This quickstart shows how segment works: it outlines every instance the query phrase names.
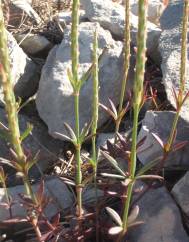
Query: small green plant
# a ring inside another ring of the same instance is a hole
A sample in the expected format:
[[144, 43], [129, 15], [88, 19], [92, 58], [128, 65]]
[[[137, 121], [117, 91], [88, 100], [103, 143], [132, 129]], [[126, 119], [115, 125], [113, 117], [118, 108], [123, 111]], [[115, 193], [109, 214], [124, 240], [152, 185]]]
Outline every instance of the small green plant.
[[[116, 150], [123, 155], [125, 150], [124, 159], [128, 159], [128, 171], [126, 172], [120, 168], [116, 160], [105, 152], [102, 152], [104, 156], [116, 170], [120, 174], [109, 174], [109, 177], [124, 180], [122, 183], [125, 187], [125, 192], [123, 196], [125, 201], [122, 220], [116, 211], [107, 207], [107, 211], [116, 223], [117, 225], [109, 230], [110, 234], [119, 234], [117, 242], [121, 242], [128, 229], [137, 217], [140, 209], [136, 207], [129, 213], [133, 187], [136, 180], [141, 179], [164, 179], [157, 174], [160, 172], [169, 154], [183, 147], [188, 142], [183, 142], [174, 144], [176, 136], [176, 129], [180, 113], [182, 106], [188, 97], [189, 93], [185, 91], [186, 70], [187, 50], [187, 35], [188, 17], [189, 1], [186, 0], [184, 4], [183, 14], [182, 37], [181, 57], [180, 78], [180, 88], [177, 96], [175, 89], [173, 91], [175, 98], [177, 107], [175, 116], [170, 134], [167, 143], [164, 144], [158, 136], [154, 134], [153, 135], [160, 144], [163, 150], [163, 156], [158, 157], [153, 161], [148, 163], [137, 172], [136, 171], [136, 156], [138, 147], [143, 143], [143, 140], [137, 144], [138, 117], [140, 109], [143, 104], [145, 99], [143, 85], [144, 78], [146, 34], [146, 23], [147, 1], [143, 0], [139, 0], [139, 20], [138, 27], [137, 50], [136, 72], [135, 76], [134, 91], [133, 110], [134, 114], [132, 137], [131, 152], [126, 150], [130, 146], [126, 143], [118, 136], [123, 147], [121, 149], [116, 146], [114, 148], [114, 154]], [[160, 165], [158, 171], [153, 175], [145, 175], [145, 173], [159, 163]]]
[[79, 99], [81, 84], [81, 80], [80, 82], [78, 74], [79, 62], [79, 57], [78, 36], [78, 31], [79, 17], [79, 13], [80, 1], [78, 0], [73, 0], [72, 9], [72, 24], [71, 45], [72, 66], [72, 83], [71, 81], [74, 90], [75, 118], [75, 122], [76, 142], [75, 146], [76, 150], [76, 160], [77, 164], [76, 166], [77, 170], [76, 179], [77, 201], [78, 208], [77, 213], [78, 217], [81, 217], [83, 213], [82, 206], [82, 181], [81, 160], [81, 153], [80, 155], [81, 147], [80, 131], [79, 112]]
[[[21, 176], [23, 180], [25, 186], [26, 194], [32, 199], [35, 204], [36, 198], [33, 192], [29, 179], [28, 174], [29, 170], [37, 160], [35, 159], [28, 160], [24, 153], [22, 146], [22, 142], [23, 138], [31, 131], [30, 129], [26, 130], [22, 136], [20, 133], [18, 121], [18, 103], [16, 102], [13, 90], [11, 73], [9, 55], [7, 41], [7, 35], [4, 24], [2, 9], [0, 5], [0, 71], [1, 83], [3, 90], [4, 97], [5, 107], [7, 113], [8, 125], [9, 129], [8, 130], [8, 137], [12, 146], [12, 154], [15, 160], [8, 162], [7, 164], [14, 168]], [[33, 217], [30, 222], [34, 225], [37, 236], [40, 240], [41, 234], [36, 222], [38, 219]], [[6, 195], [6, 196], [8, 200], [8, 195]], [[5, 187], [5, 182], [4, 185]]]
[[134, 115], [133, 123], [132, 138], [132, 142], [130, 158], [130, 163], [129, 178], [127, 178], [126, 183], [128, 186], [126, 189], [124, 211], [123, 210], [122, 226], [122, 230], [118, 239], [118, 241], [120, 241], [127, 231], [128, 227], [128, 222], [129, 210], [132, 194], [133, 187], [135, 179], [136, 165], [137, 143], [138, 120], [138, 118], [141, 106], [143, 95], [143, 88], [144, 76], [146, 57], [146, 40], [147, 32], [146, 34], [147, 16], [147, 8], [148, 10], [147, 1], [145, 0], [139, 0], [138, 5], [138, 23], [137, 46], [136, 69], [135, 77], [134, 88], [133, 109]]

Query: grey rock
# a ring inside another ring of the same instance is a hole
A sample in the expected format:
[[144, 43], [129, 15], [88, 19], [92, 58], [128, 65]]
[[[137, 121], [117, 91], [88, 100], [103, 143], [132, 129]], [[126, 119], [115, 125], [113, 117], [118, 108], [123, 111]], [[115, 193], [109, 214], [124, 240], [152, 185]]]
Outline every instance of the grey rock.
[[97, 199], [103, 198], [104, 194], [104, 191], [101, 190], [97, 188], [97, 192], [94, 187], [95, 186], [90, 185], [86, 187], [83, 191], [82, 198], [83, 204], [87, 205], [92, 204], [96, 202], [96, 196], [97, 194]]
[[107, 141], [111, 141], [109, 142], [113, 143], [115, 139], [115, 134], [113, 133], [100, 133], [97, 138], [97, 143], [96, 145], [98, 150], [101, 146], [102, 147], [106, 149], [107, 149]]
[[[159, 0], [150, 0], [148, 3], [148, 20], [153, 23], [159, 25], [159, 20], [165, 8], [165, 3], [164, 5], [163, 1]], [[136, 0], [131, 0], [131, 12], [136, 15], [138, 15], [138, 1]]]
[[[9, 33], [8, 34], [8, 44], [10, 56], [11, 70], [12, 77], [12, 81], [14, 88], [15, 94], [23, 99], [26, 99], [34, 95], [37, 90], [38, 85], [40, 77], [40, 68], [29, 58], [26, 55], [23, 51], [18, 45], [16, 41], [13, 36]], [[0, 90], [0, 98], [2, 102], [3, 98], [2, 90]]]
[[189, 172], [187, 172], [174, 186], [171, 192], [175, 199], [178, 204], [184, 213], [188, 216], [189, 216]]
[[[159, 111], [159, 112], [148, 111], [145, 116], [144, 120], [142, 122], [142, 126], [138, 136], [138, 141], [145, 137], [146, 139], [140, 149], [138, 153], [138, 159], [144, 164], [153, 160], [163, 155], [163, 152], [161, 146], [153, 136], [152, 133], [156, 134], [161, 138], [164, 143], [166, 143], [170, 133], [172, 127], [172, 123], [174, 118], [175, 112], [163, 111], [164, 112]], [[165, 163], [165, 166], [188, 166], [189, 145], [186, 145], [185, 147], [170, 154]], [[189, 133], [189, 127], [187, 123], [180, 118], [177, 128], [177, 135], [175, 143], [178, 143], [184, 141], [188, 141]]]
[[24, 52], [31, 55], [35, 55], [41, 52], [49, 51], [52, 47], [52, 46], [51, 42], [44, 37], [45, 36], [35, 34], [31, 34], [27, 35], [23, 34], [18, 34], [14, 36], [16, 39], [19, 44], [20, 42], [20, 46], [24, 51]]
[[[45, 213], [48, 218], [50, 218], [58, 212], [60, 211], [65, 212], [72, 207], [74, 202], [73, 195], [69, 190], [67, 186], [58, 178], [54, 177], [55, 178], [47, 179], [45, 182], [45, 194], [46, 196], [51, 198], [52, 202], [48, 204], [48, 205], [45, 210]], [[15, 203], [12, 207], [12, 212], [13, 216], [17, 217], [22, 217], [26, 215], [26, 212], [23, 206], [21, 206], [19, 194], [21, 194], [25, 193], [25, 190], [23, 185], [19, 185], [17, 186], [8, 188], [8, 192], [9, 194], [12, 198]], [[1, 206], [0, 209], [0, 221], [2, 221], [9, 218], [9, 212], [5, 208]], [[5, 193], [3, 188], [0, 188], [0, 203], [5, 202], [6, 202], [5, 197]], [[36, 185], [32, 185], [33, 191], [36, 192], [38, 190], [39, 184], [34, 184]]]
[[[35, 166], [31, 169], [30, 174], [31, 178], [36, 179], [40, 178], [39, 173], [39, 169], [43, 172], [44, 172], [52, 166], [58, 159], [63, 158], [62, 150], [63, 148], [63, 143], [60, 141], [52, 138], [48, 133], [47, 127], [40, 121], [42, 120], [32, 118], [28, 118], [27, 116], [20, 114], [19, 117], [19, 124], [21, 132], [21, 134], [25, 131], [27, 127], [27, 123], [29, 123], [33, 125], [33, 129], [31, 133], [23, 142], [23, 146], [26, 152], [27, 153], [32, 155], [33, 157], [39, 150], [39, 159], [37, 164], [38, 168]], [[8, 141], [6, 142], [4, 138], [0, 137], [0, 147], [1, 145], [0, 153], [0, 157], [2, 157], [6, 159], [12, 159], [12, 156], [9, 150], [9, 145]], [[3, 124], [7, 126], [7, 122], [4, 109], [0, 109], [0, 120]], [[13, 179], [14, 184], [15, 184], [14, 175], [12, 175], [12, 179], [9, 175], [10, 181], [11, 184]]]
[[[86, 13], [86, 17], [91, 21], [93, 22], [97, 22], [104, 28], [109, 30], [112, 34], [114, 36], [123, 40], [124, 34], [125, 11], [123, 6], [110, 0], [81, 0], [82, 6]], [[148, 54], [155, 60], [158, 60], [159, 55], [158, 48], [158, 43], [161, 32], [161, 31], [157, 26], [152, 23], [148, 22], [147, 26], [148, 30], [147, 47]], [[137, 42], [136, 40], [137, 38], [138, 21], [138, 17], [132, 14], [131, 15], [131, 22], [130, 20], [131, 28], [131, 40], [132, 44], [136, 46]]]
[[[162, 31], [163, 31], [160, 38], [159, 44], [159, 48], [162, 58], [162, 62], [161, 67], [163, 74], [163, 81], [167, 95], [167, 97], [171, 104], [175, 107], [175, 101], [174, 96], [172, 91], [173, 87], [177, 92], [179, 88], [180, 76], [180, 71], [181, 49], [181, 28], [183, 9], [183, 0], [171, 0], [168, 6], [164, 12], [160, 20]], [[189, 98], [183, 106], [181, 112], [181, 117], [189, 123]], [[189, 89], [189, 72], [187, 72], [186, 84], [185, 85], [187, 92]], [[187, 70], [189, 70], [189, 64], [187, 64]], [[189, 54], [188, 57], [189, 60]]]
[[[72, 19], [71, 14], [73, 12], [69, 11], [65, 11], [58, 13], [58, 14], [57, 18], [63, 28], [64, 27], [67, 25], [71, 24]], [[79, 13], [79, 21], [82, 22], [86, 21], [86, 18], [85, 11], [81, 9]]]
[[[67, 68], [71, 68], [70, 45], [70, 27], [65, 32], [65, 37], [60, 45], [52, 49], [45, 65], [43, 69], [36, 100], [37, 108], [40, 116], [48, 126], [50, 135], [56, 136], [54, 132], [65, 133], [66, 131], [64, 126], [64, 122], [68, 123], [73, 129], [75, 126], [74, 101], [73, 90], [71, 85], [67, 76]], [[99, 88], [100, 104], [109, 105], [108, 100], [109, 97], [117, 106], [119, 100], [119, 95], [121, 86], [123, 61], [122, 50], [123, 46], [121, 42], [113, 40], [111, 34], [100, 27], [99, 24], [87, 22], [79, 24], [79, 35], [80, 57], [79, 76], [86, 72], [91, 65], [91, 61], [93, 37], [95, 26], [98, 26], [99, 40], [99, 55], [106, 46], [107, 50], [103, 53], [99, 66], [99, 77], [100, 83], [99, 82], [100, 90]], [[82, 127], [91, 120], [93, 87], [92, 82], [92, 77], [90, 77], [81, 88], [80, 97], [80, 127]], [[100, 126], [108, 119], [108, 115], [104, 112], [100, 112], [98, 126]], [[128, 84], [128, 88], [131, 88], [134, 76], [133, 66], [131, 63], [131, 69], [129, 73]], [[48, 104], [50, 99], [50, 106]]]
[[136, 242], [179, 242], [188, 242], [189, 238], [185, 231], [183, 227], [180, 213], [178, 208], [170, 195], [164, 186], [160, 188], [148, 190], [145, 194], [137, 203], [139, 207], [139, 215], [136, 221], [143, 221], [144, 223], [140, 225], [134, 227], [129, 230], [129, 241]]

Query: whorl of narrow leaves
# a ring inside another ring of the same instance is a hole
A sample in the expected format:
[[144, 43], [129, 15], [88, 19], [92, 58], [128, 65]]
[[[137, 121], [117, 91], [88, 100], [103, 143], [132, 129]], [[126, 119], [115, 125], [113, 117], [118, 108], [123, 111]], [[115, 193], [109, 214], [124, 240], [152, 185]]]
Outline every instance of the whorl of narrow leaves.
[[7, 33], [4, 24], [4, 22], [2, 10], [2, 6], [0, 4], [0, 70], [1, 84], [3, 89], [5, 105], [6, 110], [7, 114], [8, 122], [10, 133], [11, 142], [18, 159], [19, 162], [24, 162], [25, 158], [21, 145], [20, 133], [19, 129], [17, 113], [17, 105], [14, 94], [13, 89], [11, 75], [9, 56], [9, 54], [7, 42]]

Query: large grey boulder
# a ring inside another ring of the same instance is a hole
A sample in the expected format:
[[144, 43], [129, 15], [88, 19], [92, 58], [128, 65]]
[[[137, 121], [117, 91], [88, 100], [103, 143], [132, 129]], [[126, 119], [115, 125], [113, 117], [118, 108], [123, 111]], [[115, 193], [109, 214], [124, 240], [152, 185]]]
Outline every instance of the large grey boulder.
[[189, 172], [187, 172], [174, 186], [171, 192], [175, 199], [178, 204], [184, 213], [188, 216], [189, 216]]
[[[39, 150], [39, 159], [37, 163], [38, 168], [34, 165], [30, 172], [30, 176], [35, 180], [38, 179], [40, 174], [39, 169], [44, 172], [52, 166], [59, 158], [63, 158], [62, 150], [63, 148], [63, 143], [60, 141], [52, 138], [48, 133], [47, 127], [39, 119], [33, 118], [28, 118], [27, 116], [20, 114], [19, 117], [19, 123], [21, 134], [25, 131], [27, 127], [27, 123], [33, 124], [33, 129], [31, 133], [23, 142], [23, 147], [26, 153], [31, 155], [33, 158]], [[2, 137], [0, 137], [0, 157], [7, 159], [13, 159], [9, 149], [10, 147], [8, 139], [7, 141]], [[4, 109], [0, 109], [0, 122], [7, 126], [7, 121]], [[10, 183], [16, 183], [15, 177], [11, 171], [8, 177], [9, 177]], [[2, 134], [2, 127], [0, 130]]]
[[[36, 100], [37, 108], [40, 116], [48, 126], [50, 134], [55, 136], [55, 132], [65, 133], [66, 131], [64, 126], [64, 122], [68, 123], [73, 129], [75, 126], [74, 101], [73, 90], [67, 75], [67, 69], [71, 68], [70, 45], [70, 27], [65, 32], [65, 37], [61, 44], [52, 50], [43, 69]], [[119, 101], [122, 77], [122, 69], [123, 63], [122, 50], [123, 46], [121, 42], [113, 40], [111, 34], [100, 27], [99, 24], [87, 22], [79, 24], [79, 35], [80, 57], [79, 74], [81, 75], [86, 72], [91, 65], [92, 46], [93, 40], [94, 30], [98, 25], [99, 41], [99, 54], [102, 53], [103, 49], [107, 47], [107, 49], [103, 54], [99, 64], [99, 86], [100, 104], [109, 105], [108, 98], [109, 98], [117, 105]], [[85, 123], [91, 122], [92, 104], [92, 94], [93, 92], [92, 77], [90, 77], [83, 86], [80, 93], [80, 127], [83, 127]], [[108, 115], [104, 112], [100, 112], [98, 125], [100, 126], [108, 119]], [[129, 72], [128, 87], [130, 89], [134, 76], [133, 63]]]
[[42, 54], [49, 51], [52, 47], [52, 43], [45, 37], [41, 35], [35, 34], [17, 34], [13, 36], [16, 38], [16, 39], [19, 44], [20, 42], [20, 46], [24, 51], [26, 53], [32, 55]]
[[[123, 40], [124, 36], [125, 11], [123, 6], [117, 3], [110, 0], [81, 0], [82, 6], [85, 11], [85, 15], [89, 20], [93, 22], [97, 22], [104, 28], [109, 30], [112, 34], [114, 36]], [[147, 47], [147, 51], [150, 56], [154, 59], [157, 60], [159, 55], [158, 50], [158, 43], [161, 32], [161, 31], [155, 24], [148, 22], [147, 26], [148, 30]], [[137, 42], [136, 41], [137, 37], [138, 21], [138, 17], [132, 14], [131, 15], [131, 40], [132, 44], [136, 46]]]
[[[145, 137], [146, 139], [140, 149], [138, 153], [138, 159], [144, 164], [151, 161], [164, 154], [160, 145], [157, 141], [152, 134], [153, 133], [157, 135], [162, 139], [164, 143], [166, 143], [170, 134], [174, 117], [176, 112], [163, 111], [163, 112], [159, 111], [155, 112], [151, 111], [148, 111], [145, 116], [144, 120], [142, 122], [142, 126], [138, 136], [138, 141]], [[187, 145], [181, 149], [171, 153], [165, 163], [165, 166], [189, 166], [188, 158], [189, 154], [189, 145]], [[177, 134], [175, 143], [189, 140], [189, 128], [187, 123], [180, 119], [177, 128]]]
[[139, 215], [137, 220], [145, 222], [143, 224], [139, 225], [130, 229], [129, 234], [129, 241], [136, 242], [179, 242], [188, 242], [189, 238], [184, 229], [182, 223], [181, 216], [179, 210], [174, 201], [168, 192], [165, 187], [160, 187], [162, 188], [148, 190], [145, 194], [137, 203], [139, 207]]
[[[12, 34], [11, 34], [7, 32], [8, 44], [11, 66], [12, 81], [14, 88], [15, 94], [23, 99], [26, 99], [31, 96], [34, 95], [37, 90], [38, 85], [40, 77], [40, 68], [29, 58], [27, 56], [23, 51], [18, 45]], [[2, 88], [0, 91], [0, 96], [1, 102], [3, 99]]]
[[[163, 81], [167, 95], [167, 97], [170, 102], [174, 107], [176, 106], [174, 96], [172, 91], [174, 87], [177, 92], [179, 88], [180, 76], [180, 72], [181, 50], [181, 27], [184, 1], [180, 0], [171, 0], [168, 6], [164, 12], [160, 20], [161, 26], [163, 31], [160, 38], [159, 44], [159, 48], [162, 58], [162, 62], [161, 67], [163, 74]], [[181, 112], [181, 117], [189, 123], [189, 98], [183, 106]], [[186, 91], [189, 91], [189, 73], [188, 71], [186, 82]], [[187, 69], [189, 69], [189, 65], [187, 62]]]
[[[46, 180], [44, 184], [45, 190], [44, 188], [45, 195], [51, 199], [51, 201], [46, 208], [44, 212], [48, 218], [50, 218], [60, 211], [65, 212], [70, 209], [73, 205], [74, 201], [73, 195], [65, 183], [58, 178], [54, 177], [51, 178]], [[8, 193], [14, 201], [14, 205], [12, 207], [12, 213], [13, 217], [22, 217], [26, 216], [26, 212], [25, 208], [21, 205], [21, 199], [18, 194], [23, 194], [25, 193], [25, 189], [23, 185], [19, 185], [17, 186], [8, 188]], [[9, 211], [2, 206], [0, 206], [0, 221], [2, 221], [10, 218]], [[6, 202], [5, 193], [4, 189], [0, 187], [0, 203]], [[36, 185], [32, 185], [33, 190], [35, 193], [38, 189], [40, 184], [34, 184]]]
[[[153, 23], [155, 24], [159, 24], [159, 19], [165, 8], [165, 5], [162, 0], [150, 0], [148, 3], [148, 20]], [[131, 0], [131, 12], [136, 15], [138, 16], [138, 0]]]

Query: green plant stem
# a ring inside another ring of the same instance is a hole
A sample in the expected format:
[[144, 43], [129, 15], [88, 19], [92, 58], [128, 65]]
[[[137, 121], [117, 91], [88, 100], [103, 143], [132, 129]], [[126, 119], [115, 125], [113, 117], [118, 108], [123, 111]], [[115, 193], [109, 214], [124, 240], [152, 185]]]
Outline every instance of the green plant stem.
[[26, 194], [30, 196], [34, 203], [36, 203], [36, 198], [32, 188], [31, 184], [29, 180], [29, 178], [27, 174], [24, 174], [22, 180], [23, 178], [23, 182], [25, 187]]
[[[17, 105], [14, 94], [13, 89], [11, 74], [9, 55], [9, 53], [7, 45], [7, 35], [6, 30], [4, 26], [3, 14], [2, 13], [2, 7], [0, 10], [0, 57], [1, 71], [0, 76], [1, 74], [1, 82], [3, 90], [5, 105], [5, 109], [6, 109], [9, 128], [10, 133], [11, 143], [16, 154], [17, 158], [17, 162], [21, 165], [23, 169], [21, 172], [23, 172], [24, 176], [24, 180], [27, 179], [28, 181], [28, 174], [26, 174], [24, 167], [26, 162], [26, 158], [22, 148], [20, 136], [20, 132], [19, 128], [18, 119]], [[26, 183], [24, 182], [27, 194], [33, 196], [32, 188], [31, 187], [30, 183]]]
[[99, 90], [98, 67], [98, 57], [97, 53], [98, 47], [98, 39], [97, 28], [96, 28], [94, 33], [93, 52], [93, 106], [92, 125], [92, 158], [94, 166], [93, 168], [94, 170], [94, 183], [95, 189], [96, 209], [96, 242], [100, 241], [99, 240], [98, 225], [98, 203], [97, 184], [97, 164], [98, 166], [96, 147], [96, 136], [98, 119], [98, 115], [99, 99], [99, 95], [98, 90]]
[[124, 48], [124, 77], [122, 81], [121, 91], [119, 104], [118, 113], [118, 119], [116, 123], [116, 128], [115, 133], [119, 132], [120, 122], [121, 124], [122, 117], [119, 117], [120, 115], [123, 108], [123, 105], [126, 88], [128, 74], [130, 62], [130, 0], [127, 0], [125, 4], [125, 26], [124, 37], [125, 41]]
[[189, 4], [189, 0], [185, 0], [184, 3], [183, 14], [182, 31], [182, 35], [181, 52], [181, 57], [180, 74], [180, 88], [181, 92], [184, 92], [185, 88], [186, 74], [187, 65], [186, 67], [187, 53], [187, 42], [188, 24], [188, 18]]
[[[23, 176], [23, 182], [25, 187], [26, 193], [29, 196], [33, 199], [33, 202], [35, 202], [35, 196], [32, 189], [30, 182], [29, 183], [28, 172], [25, 168], [26, 166], [26, 157], [23, 150], [21, 143], [20, 132], [18, 120], [18, 105], [15, 98], [12, 81], [10, 64], [8, 47], [7, 38], [7, 33], [4, 25], [4, 21], [1, 2], [0, 0], [0, 71], [1, 83], [3, 90], [5, 105], [5, 107], [7, 115], [9, 130], [10, 140], [11, 138], [11, 144], [16, 155], [16, 160], [20, 166], [18, 166], [22, 168], [18, 170], [18, 172], [22, 172]], [[41, 234], [37, 224], [35, 226], [37, 230], [37, 237], [41, 236]], [[31, 218], [32, 223], [35, 221]], [[5, 195], [8, 197], [8, 194]]]
[[74, 82], [74, 99], [75, 119], [75, 129], [77, 141], [77, 144], [75, 145], [76, 151], [76, 182], [77, 202], [77, 212], [76, 212], [78, 217], [81, 217], [83, 212], [82, 209], [82, 182], [81, 161], [81, 152], [80, 131], [79, 110], [80, 83], [78, 74], [79, 54], [79, 47], [78, 34], [79, 14], [80, 1], [78, 0], [73, 0], [72, 7], [72, 20], [71, 41], [71, 47], [72, 67], [72, 75]]
[[180, 74], [180, 85], [177, 100], [177, 108], [175, 116], [173, 122], [171, 131], [165, 148], [165, 152], [168, 153], [171, 151], [173, 143], [175, 138], [175, 134], [177, 127], [178, 122], [180, 113], [183, 103], [185, 89], [185, 85], [187, 70], [187, 40], [188, 26], [189, 16], [188, 18], [189, 4], [189, 0], [185, 0], [184, 2], [183, 13], [182, 32], [181, 52]]
[[173, 123], [171, 129], [171, 130], [168, 141], [167, 143], [165, 152], [168, 153], [170, 152], [175, 138], [175, 134], [177, 127], [178, 122], [180, 114], [180, 110], [177, 110], [177, 111], [174, 117]]
[[124, 210], [123, 215], [122, 226], [123, 230], [117, 241], [121, 241], [121, 239], [127, 231], [128, 227], [128, 217], [130, 204], [131, 200], [134, 181], [136, 169], [136, 164], [137, 142], [138, 119], [141, 104], [142, 100], [143, 87], [144, 77], [145, 66], [146, 56], [145, 58], [146, 50], [146, 33], [147, 11], [147, 1], [145, 0], [139, 0], [139, 4], [138, 2], [139, 8], [138, 32], [137, 39], [137, 51], [136, 66], [136, 70], [134, 88], [134, 98], [133, 102], [134, 116], [133, 124], [132, 139], [132, 143], [130, 161], [130, 171], [129, 171], [131, 182], [128, 186], [126, 191], [125, 198]]
[[78, 209], [77, 213], [78, 217], [81, 217], [82, 215], [82, 180], [81, 163], [81, 151], [80, 136], [79, 116], [79, 93], [77, 93], [75, 97], [75, 121], [76, 119], [75, 126], [76, 129], [77, 145], [75, 146], [76, 150], [76, 181], [77, 201]]
[[17, 113], [17, 105], [13, 91], [12, 83], [11, 78], [11, 72], [10, 67], [9, 54], [7, 46], [7, 35], [6, 30], [4, 26], [3, 14], [2, 13], [2, 9], [1, 7], [0, 20], [0, 53], [1, 73], [1, 81], [3, 89], [5, 105], [5, 109], [6, 109], [9, 126], [9, 128], [11, 135], [11, 142], [18, 157], [19, 162], [23, 162], [25, 161], [25, 157], [21, 146], [20, 135]]
[[78, 36], [78, 30], [79, 18], [79, 14], [80, 0], [73, 0], [72, 7], [72, 21], [71, 38], [71, 48], [72, 66], [72, 73], [74, 80], [75, 83], [77, 83], [79, 82], [78, 73], [79, 53], [79, 49]]

